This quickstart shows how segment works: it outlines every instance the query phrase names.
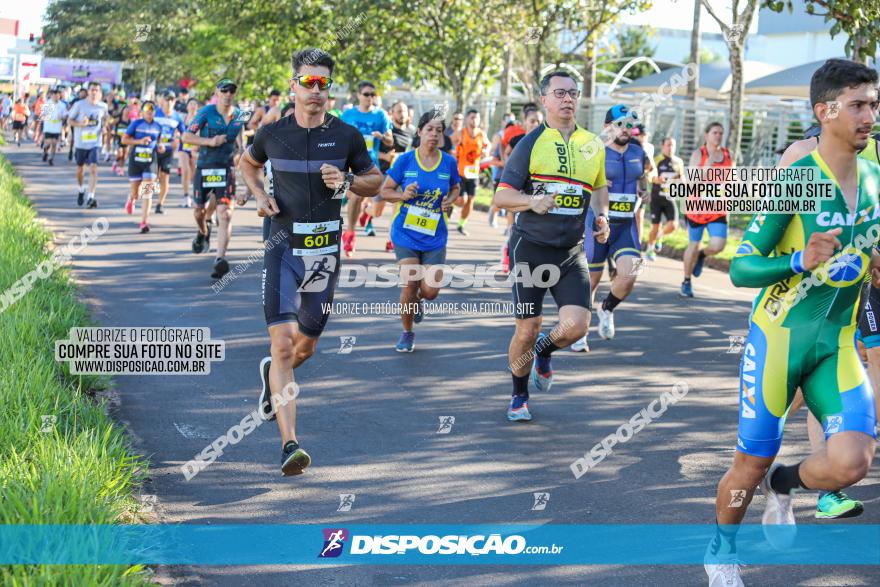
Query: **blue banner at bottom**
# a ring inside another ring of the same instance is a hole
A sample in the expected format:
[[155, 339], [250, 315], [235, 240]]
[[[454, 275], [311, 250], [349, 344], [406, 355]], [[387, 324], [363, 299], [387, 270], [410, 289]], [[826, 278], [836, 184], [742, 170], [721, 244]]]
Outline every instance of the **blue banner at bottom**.
[[[229, 565], [400, 564], [505, 564], [576, 565], [611, 564], [646, 565], [715, 563], [707, 548], [717, 532], [714, 525], [282, 525], [239, 525], [86, 525], [0, 526], [0, 564], [128, 564]], [[779, 565], [880, 565], [880, 525], [838, 525], [776, 526], [742, 525], [736, 537], [736, 561], [746, 564]]]

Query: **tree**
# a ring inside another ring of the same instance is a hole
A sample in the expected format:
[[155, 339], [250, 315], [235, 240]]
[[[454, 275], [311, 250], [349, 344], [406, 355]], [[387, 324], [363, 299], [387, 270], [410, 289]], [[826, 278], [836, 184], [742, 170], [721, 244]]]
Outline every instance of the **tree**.
[[[876, 0], [805, 0], [806, 4], [805, 9], [808, 14], [823, 16], [826, 23], [834, 21], [829, 31], [832, 38], [843, 31], [847, 34], [846, 52], [853, 60], [867, 62], [867, 58], [876, 56], [878, 45], [880, 45], [880, 3]], [[793, 0], [763, 0], [762, 5], [776, 12], [787, 9], [789, 13], [793, 12]], [[823, 9], [824, 13], [816, 12]]]
[[596, 40], [623, 12], [635, 12], [648, 10], [651, 6], [651, 0], [574, 0], [580, 5], [584, 5], [583, 9], [570, 14], [567, 24], [569, 30], [580, 32], [580, 38], [571, 51], [583, 50], [583, 73], [582, 96], [591, 103], [594, 95], [595, 87], [596, 64], [598, 56], [598, 49]]
[[734, 0], [731, 8], [732, 18], [729, 24], [722, 20], [714, 11], [708, 0], [700, 0], [702, 4], [710, 15], [719, 25], [726, 41], [730, 57], [731, 85], [730, 105], [729, 109], [730, 125], [727, 146], [733, 152], [735, 159], [739, 160], [742, 129], [742, 100], [744, 92], [743, 62], [744, 58], [744, 41], [750, 27], [757, 8], [758, 0], [745, 0], [745, 6], [741, 12], [737, 10], [742, 0]]
[[479, 3], [468, 0], [417, 0], [409, 2], [401, 2], [399, 14], [417, 14], [419, 18], [411, 18], [414, 28], [411, 38], [404, 41], [418, 67], [407, 68], [415, 81], [433, 81], [453, 95], [456, 109], [463, 109], [471, 100], [476, 91], [485, 88], [496, 79], [503, 66], [505, 38], [502, 33], [507, 22], [507, 3], [502, 0], [485, 0]]
[[[650, 27], [626, 27], [616, 35], [616, 45], [614, 49], [614, 56], [622, 58], [631, 58], [640, 56], [653, 57], [657, 47], [650, 45], [650, 40], [654, 30]], [[655, 73], [654, 69], [647, 63], [642, 62], [634, 65], [627, 71], [626, 76], [632, 79], [636, 79]], [[626, 65], [627, 61], [616, 61], [606, 64], [603, 69], [616, 73]]]
[[181, 56], [187, 52], [191, 4], [173, 0], [154, 0], [142, 6], [119, 0], [107, 0], [87, 4], [74, 0], [56, 0], [47, 6], [44, 53], [48, 56], [123, 61], [133, 68], [129, 77], [141, 82], [160, 73], [169, 80], [176, 79], [183, 71]]

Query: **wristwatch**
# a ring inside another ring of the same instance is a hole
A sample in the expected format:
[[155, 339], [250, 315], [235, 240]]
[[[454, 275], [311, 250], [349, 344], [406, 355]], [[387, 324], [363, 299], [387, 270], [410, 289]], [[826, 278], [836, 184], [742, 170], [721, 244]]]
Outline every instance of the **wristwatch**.
[[351, 172], [347, 172], [344, 176], [344, 183], [347, 183], [349, 186], [352, 185], [355, 178], [355, 174]]

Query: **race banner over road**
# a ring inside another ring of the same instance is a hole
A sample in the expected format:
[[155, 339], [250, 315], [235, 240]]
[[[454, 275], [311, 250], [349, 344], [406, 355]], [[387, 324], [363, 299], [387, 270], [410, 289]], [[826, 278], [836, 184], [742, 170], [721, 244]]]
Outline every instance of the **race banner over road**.
[[70, 82], [83, 82], [94, 81], [112, 84], [120, 84], [122, 79], [122, 62], [107, 61], [76, 60], [57, 58], [44, 58], [41, 63], [40, 72], [41, 77], [46, 78], [48, 77]]

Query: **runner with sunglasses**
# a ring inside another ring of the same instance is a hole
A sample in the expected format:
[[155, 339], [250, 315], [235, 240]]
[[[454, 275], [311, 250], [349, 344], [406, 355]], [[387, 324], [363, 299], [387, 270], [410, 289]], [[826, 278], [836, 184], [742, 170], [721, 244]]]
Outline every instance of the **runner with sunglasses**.
[[[360, 195], [378, 193], [382, 178], [358, 130], [327, 113], [326, 109], [334, 63], [330, 55], [319, 49], [307, 49], [293, 54], [291, 87], [296, 105], [293, 114], [259, 129], [252, 144], [242, 156], [242, 175], [256, 199], [258, 216], [271, 216], [272, 246], [267, 246], [264, 258], [262, 287], [264, 311], [271, 342], [271, 355], [260, 362], [262, 385], [259, 401], [262, 417], [267, 420], [277, 418], [282, 442], [281, 473], [286, 476], [300, 474], [311, 464], [311, 457], [299, 445], [296, 433], [296, 394], [291, 392], [295, 370], [315, 352], [318, 340], [326, 325], [340, 267], [339, 251], [342, 197], [347, 189]], [[270, 197], [265, 191], [261, 169], [271, 159], [275, 197]]]
[[[379, 155], [379, 146], [380, 142], [393, 147], [392, 120], [385, 111], [375, 106], [377, 95], [375, 87], [371, 82], [364, 81], [359, 83], [357, 89], [358, 105], [343, 112], [341, 117], [342, 121], [358, 129], [361, 133], [371, 157], [377, 168], [380, 168]], [[343, 235], [343, 246], [347, 257], [353, 256], [355, 249], [355, 229], [364, 204], [364, 198], [356, 194], [348, 193], [347, 225]], [[380, 216], [384, 208], [384, 202], [379, 194], [367, 201], [367, 206], [372, 206], [363, 218], [366, 234], [374, 235], [371, 222], [372, 218]], [[386, 245], [386, 250], [390, 250], [390, 239]]]
[[234, 158], [236, 146], [242, 150], [242, 131], [247, 120], [235, 104], [237, 84], [229, 79], [222, 79], [216, 85], [216, 104], [209, 104], [199, 110], [183, 137], [183, 142], [200, 146], [194, 182], [194, 217], [199, 231], [192, 241], [192, 250], [196, 253], [207, 252], [210, 247], [211, 228], [207, 221], [217, 211], [219, 218], [217, 253], [213, 266], [212, 278], [221, 279], [229, 270], [229, 265], [225, 258], [232, 232], [232, 216], [236, 184]]
[[[596, 310], [599, 323], [598, 331], [602, 339], [612, 339], [615, 334], [613, 314], [616, 307], [632, 292], [636, 280], [637, 264], [641, 262], [640, 241], [636, 214], [641, 204], [645, 203], [649, 196], [647, 187], [652, 167], [649, 158], [639, 143], [630, 141], [631, 135], [637, 124], [636, 115], [621, 103], [608, 110], [605, 117], [605, 176], [608, 182], [611, 233], [607, 242], [599, 242], [592, 234], [595, 220], [592, 211], [588, 212], [585, 227], [585, 253], [589, 264], [592, 301], [601, 278], [607, 259], [612, 259], [616, 268], [612, 281], [611, 290]], [[588, 351], [587, 334], [571, 348], [575, 351]]]

